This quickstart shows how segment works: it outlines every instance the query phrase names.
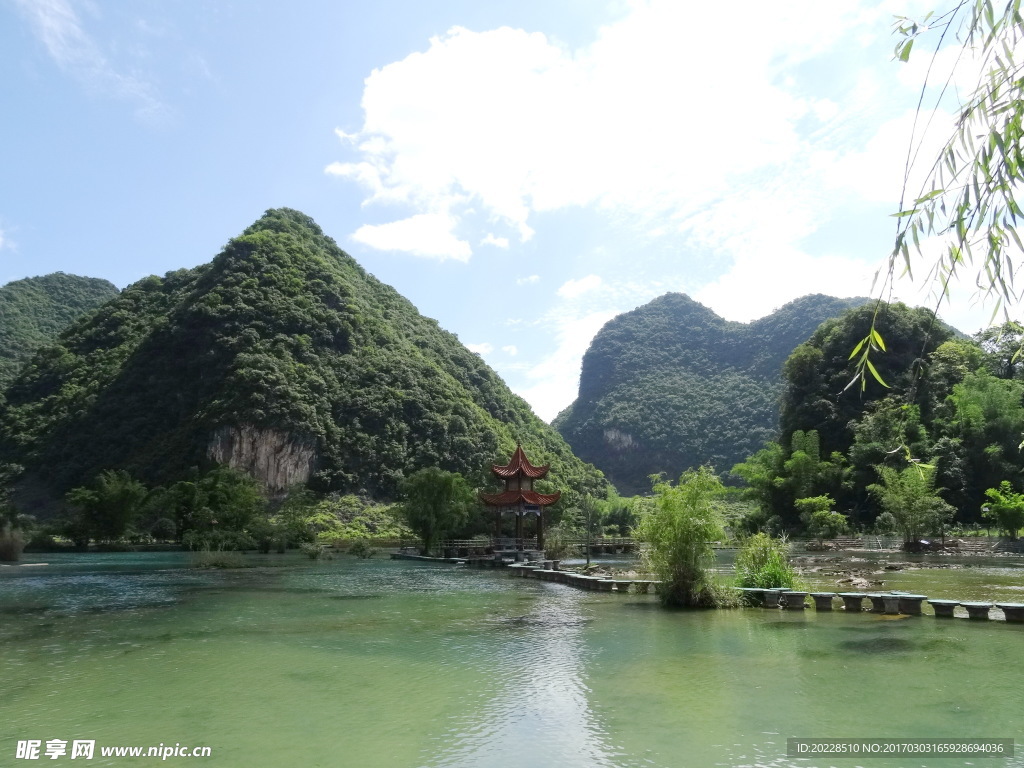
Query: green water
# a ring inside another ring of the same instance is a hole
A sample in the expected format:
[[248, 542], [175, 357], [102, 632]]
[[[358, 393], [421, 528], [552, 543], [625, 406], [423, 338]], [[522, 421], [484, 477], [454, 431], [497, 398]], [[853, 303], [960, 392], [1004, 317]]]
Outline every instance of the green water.
[[[653, 597], [582, 592], [564, 585], [510, 578], [506, 572], [343, 557], [319, 564], [293, 557], [250, 559], [284, 565], [223, 572], [190, 570], [183, 554], [46, 555], [47, 567], [0, 567], [0, 766], [41, 764], [14, 758], [19, 739], [91, 739], [102, 745], [186, 744], [212, 747], [209, 759], [169, 758], [166, 762], [219, 766], [552, 767], [635, 766], [1024, 766], [1024, 759], [805, 759], [786, 758], [786, 738], [888, 738], [967, 737], [1024, 739], [1024, 674], [1020, 669], [1024, 626], [949, 620], [752, 609], [681, 613], [661, 610]], [[978, 568], [887, 573], [885, 586], [940, 596], [1007, 600], [1023, 591], [1021, 561], [975, 561]], [[159, 758], [102, 758], [98, 754], [82, 765], [156, 765]], [[80, 764], [64, 756], [45, 765]]]

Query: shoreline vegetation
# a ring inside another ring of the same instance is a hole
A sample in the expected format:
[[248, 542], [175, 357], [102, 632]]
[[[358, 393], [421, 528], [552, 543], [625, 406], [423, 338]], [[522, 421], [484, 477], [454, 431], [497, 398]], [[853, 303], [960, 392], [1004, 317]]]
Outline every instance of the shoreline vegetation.
[[[846, 534], [896, 537], [907, 552], [947, 548], [992, 525], [1011, 551], [1024, 524], [1024, 451], [1024, 366], [1018, 361], [1024, 326], [1009, 321], [968, 338], [937, 321], [933, 312], [896, 303], [859, 305], [818, 323], [850, 302], [818, 296], [791, 303], [767, 325], [739, 326], [715, 319], [690, 298], [675, 294], [609, 323], [586, 354], [578, 401], [551, 426], [540, 421], [481, 359], [388, 286], [376, 280], [302, 212], [272, 208], [204, 265], [142, 280], [79, 317], [23, 364], [0, 398], [0, 560], [16, 561], [23, 551], [112, 551], [179, 546], [208, 561], [235, 562], [227, 552], [279, 553], [297, 549], [314, 561], [343, 550], [364, 558], [390, 543], [419, 543], [427, 553], [444, 541], [510, 537], [544, 534], [550, 559], [568, 542], [605, 536], [643, 540], [643, 568], [662, 582], [665, 605], [708, 608], [728, 601], [708, 572], [716, 541], [736, 541], [744, 584], [793, 581], [778, 537], [810, 536], [819, 551]], [[621, 496], [601, 468], [581, 461], [555, 427], [579, 422], [602, 382], [610, 387], [591, 426], [632, 461], [628, 496]], [[490, 473], [519, 444], [546, 471], [530, 489], [555, 501], [543, 509], [525, 504], [496, 515], [479, 500], [497, 484]], [[684, 361], [693, 375], [741, 364], [782, 393], [773, 427], [756, 438], [728, 418], [755, 402], [733, 378], [680, 379], [671, 363]], [[850, 388], [858, 346], [869, 330], [884, 341], [885, 355], [872, 358], [875, 375]], [[629, 424], [638, 411], [657, 416], [640, 431]], [[712, 420], [687, 422], [699, 410]]]

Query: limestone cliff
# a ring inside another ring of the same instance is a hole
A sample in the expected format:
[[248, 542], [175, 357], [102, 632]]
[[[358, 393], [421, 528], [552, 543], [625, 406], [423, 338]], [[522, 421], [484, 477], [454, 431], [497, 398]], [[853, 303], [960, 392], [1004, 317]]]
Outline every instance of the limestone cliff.
[[259, 480], [272, 492], [283, 491], [296, 484], [304, 483], [311, 477], [316, 461], [315, 439], [298, 437], [284, 431], [244, 425], [239, 427], [225, 426], [215, 431], [207, 448], [208, 457], [217, 462], [247, 472]]

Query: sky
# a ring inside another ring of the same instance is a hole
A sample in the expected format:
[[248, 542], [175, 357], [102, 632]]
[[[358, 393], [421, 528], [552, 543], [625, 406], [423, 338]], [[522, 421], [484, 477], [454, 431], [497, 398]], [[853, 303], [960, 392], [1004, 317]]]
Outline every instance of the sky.
[[[548, 422], [575, 399], [582, 355], [602, 324], [669, 291], [685, 292], [729, 320], [749, 322], [808, 292], [853, 296], [879, 295], [873, 279], [891, 250], [913, 116], [930, 57], [916, 54], [906, 63], [893, 60], [892, 19], [932, 10], [920, 0], [863, 0], [720, 4], [651, 0], [519, 0], [515, 4], [472, 1], [226, 0], [0, 0], [0, 283], [57, 271], [104, 278], [122, 288], [144, 277], [207, 262], [268, 208], [291, 207], [308, 214], [370, 273], [393, 286], [490, 364]], [[974, 300], [967, 280], [939, 313], [968, 334], [988, 324], [993, 309]], [[914, 304], [931, 304], [923, 260], [914, 282], [899, 282], [893, 295]], [[922, 151], [933, 151], [950, 114], [939, 107]]]

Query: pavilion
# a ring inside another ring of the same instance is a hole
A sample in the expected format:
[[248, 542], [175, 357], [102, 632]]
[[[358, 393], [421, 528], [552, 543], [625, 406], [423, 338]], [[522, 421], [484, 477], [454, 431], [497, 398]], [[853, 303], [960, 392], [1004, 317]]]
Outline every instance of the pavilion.
[[536, 527], [537, 549], [543, 550], [544, 508], [558, 502], [561, 492], [550, 494], [540, 493], [534, 490], [534, 481], [547, 475], [550, 465], [534, 466], [528, 460], [521, 445], [517, 443], [516, 449], [508, 465], [492, 465], [493, 474], [504, 481], [504, 491], [496, 494], [479, 493], [479, 498], [489, 508], [493, 508], [495, 512], [495, 539], [501, 538], [501, 518], [504, 512], [510, 512], [515, 515], [515, 528], [516, 548], [523, 549], [524, 529], [524, 518], [529, 515], [536, 515]]

